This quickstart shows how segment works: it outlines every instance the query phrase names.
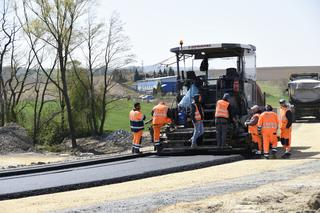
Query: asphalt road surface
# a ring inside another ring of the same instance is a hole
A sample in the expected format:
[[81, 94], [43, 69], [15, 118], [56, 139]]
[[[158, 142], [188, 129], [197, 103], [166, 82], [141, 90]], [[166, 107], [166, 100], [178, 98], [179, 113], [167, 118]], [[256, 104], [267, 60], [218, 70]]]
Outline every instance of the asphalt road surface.
[[221, 156], [207, 155], [197, 155], [193, 156], [151, 156], [107, 163], [89, 166], [46, 172], [0, 178], [0, 199], [16, 198], [39, 194], [43, 194], [82, 188], [94, 186], [121, 182], [170, 173], [194, 169], [231, 162], [243, 159], [240, 155]]

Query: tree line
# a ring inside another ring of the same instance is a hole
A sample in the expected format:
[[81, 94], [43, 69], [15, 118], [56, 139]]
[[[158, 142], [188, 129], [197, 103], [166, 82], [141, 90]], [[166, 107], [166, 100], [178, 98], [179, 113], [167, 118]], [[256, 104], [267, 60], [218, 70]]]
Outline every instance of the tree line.
[[145, 80], [147, 78], [156, 78], [160, 77], [175, 76], [175, 73], [173, 68], [171, 67], [167, 68], [162, 69], [164, 70], [159, 69], [157, 73], [154, 69], [153, 73], [149, 73], [139, 72], [138, 69], [135, 69], [135, 71], [133, 81], [135, 82], [139, 80]]
[[121, 97], [111, 96], [110, 92], [117, 82], [126, 80], [121, 73], [125, 66], [133, 62], [135, 57], [131, 52], [131, 47], [129, 39], [124, 30], [124, 24], [121, 20], [119, 14], [114, 12], [105, 22], [98, 22], [97, 18], [93, 15], [96, 7], [92, 1], [86, 0], [24, 0], [15, 2], [7, 0], [3, 0], [1, 5], [0, 24], [1, 29], [0, 34], [0, 127], [10, 122], [15, 122], [29, 127], [34, 143], [54, 143], [61, 140], [67, 136], [71, 139], [73, 148], [77, 147], [76, 138], [83, 135], [100, 135], [104, 133], [104, 127], [106, 120], [108, 104], [115, 102]]

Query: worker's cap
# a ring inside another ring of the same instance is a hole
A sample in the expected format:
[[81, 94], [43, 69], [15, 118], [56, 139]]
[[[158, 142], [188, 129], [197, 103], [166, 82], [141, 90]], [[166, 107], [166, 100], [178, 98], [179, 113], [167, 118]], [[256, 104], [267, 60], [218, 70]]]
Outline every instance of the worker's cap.
[[257, 112], [259, 110], [259, 106], [257, 105], [255, 105], [250, 108], [253, 112]]
[[280, 99], [279, 102], [281, 104], [286, 104], [286, 100], [284, 99]]
[[223, 96], [223, 99], [229, 99], [230, 97], [229, 93], [225, 93]]
[[273, 107], [272, 106], [268, 104], [268, 105], [265, 106], [266, 111], [273, 111]]

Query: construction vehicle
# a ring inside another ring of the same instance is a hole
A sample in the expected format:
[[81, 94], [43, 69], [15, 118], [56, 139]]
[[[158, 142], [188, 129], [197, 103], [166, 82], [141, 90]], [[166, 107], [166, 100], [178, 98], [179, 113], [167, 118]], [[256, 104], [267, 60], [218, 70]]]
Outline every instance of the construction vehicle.
[[307, 116], [313, 116], [320, 120], [320, 77], [319, 73], [302, 73], [300, 74], [291, 74], [289, 83], [288, 84], [289, 101], [292, 106], [293, 116], [294, 114], [294, 120], [297, 120]]
[[[159, 154], [196, 151], [190, 148], [191, 143], [190, 139], [193, 133], [193, 125], [189, 115], [193, 88], [197, 88], [197, 93], [201, 95], [204, 112], [204, 124], [205, 132], [198, 142], [197, 151], [208, 151], [218, 153], [251, 153], [252, 145], [251, 139], [244, 124], [249, 115], [250, 108], [254, 105], [265, 106], [265, 99], [259, 87], [256, 83], [256, 48], [252, 45], [236, 44], [230, 43], [183, 46], [181, 41], [180, 47], [172, 48], [170, 51], [176, 54], [177, 78], [176, 106], [171, 109], [171, 117], [173, 124], [165, 130], [161, 137]], [[229, 93], [231, 97], [230, 102], [236, 116], [237, 122], [229, 125], [227, 140], [228, 146], [223, 148], [217, 146], [214, 114], [217, 100], [222, 99], [224, 93]], [[186, 60], [191, 60], [190, 66], [186, 66]], [[185, 106], [184, 100], [189, 100], [189, 105]], [[199, 68], [194, 65], [201, 62]]]

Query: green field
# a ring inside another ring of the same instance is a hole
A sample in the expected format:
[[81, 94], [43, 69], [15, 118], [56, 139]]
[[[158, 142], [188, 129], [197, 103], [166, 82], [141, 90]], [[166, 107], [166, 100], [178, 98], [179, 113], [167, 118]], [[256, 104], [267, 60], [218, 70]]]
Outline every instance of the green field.
[[[119, 129], [123, 129], [128, 131], [130, 130], [129, 125], [129, 112], [133, 107], [134, 101], [120, 100], [108, 105], [105, 125], [104, 126], [105, 131], [111, 131]], [[29, 130], [33, 129], [32, 128], [32, 124], [33, 114], [33, 107], [30, 103], [28, 106], [23, 109], [24, 119], [23, 126]], [[148, 121], [151, 117], [151, 111], [155, 103], [141, 102], [142, 111], [146, 116]], [[58, 111], [59, 107], [57, 103], [50, 103], [45, 105], [43, 112], [47, 114]], [[58, 115], [57, 119], [61, 118]]]
[[[108, 107], [107, 118], [105, 125], [105, 130], [112, 130], [123, 129], [128, 131], [130, 130], [129, 125], [129, 113], [130, 111], [133, 107], [134, 101], [121, 100], [112, 104]], [[150, 119], [151, 117], [151, 111], [153, 107], [156, 103], [151, 103], [141, 102], [141, 106], [143, 114], [145, 114], [147, 118], [146, 120]]]
[[274, 107], [278, 107], [279, 103], [278, 104], [279, 99], [283, 98], [287, 100], [288, 100], [288, 95], [286, 91], [285, 92], [286, 87], [286, 83], [285, 85], [282, 81], [261, 81], [257, 82], [260, 87], [262, 91], [266, 93], [266, 104], [270, 104]]

